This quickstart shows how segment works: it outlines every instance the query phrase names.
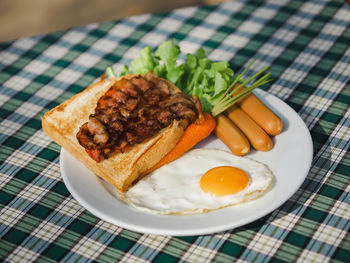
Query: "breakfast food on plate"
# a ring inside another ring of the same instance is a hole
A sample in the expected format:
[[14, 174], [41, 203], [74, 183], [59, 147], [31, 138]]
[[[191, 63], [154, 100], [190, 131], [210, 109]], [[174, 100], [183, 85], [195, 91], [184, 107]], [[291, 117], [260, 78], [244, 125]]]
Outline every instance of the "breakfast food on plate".
[[195, 121], [203, 119], [199, 101], [186, 95], [169, 82], [150, 72], [144, 75], [136, 74], [127, 75], [120, 78], [103, 78], [98, 82], [45, 114], [42, 120], [43, 129], [50, 137], [88, 167], [94, 173], [113, 185], [121, 192], [125, 191], [148, 170], [158, 163], [177, 143], [183, 134], [187, 126]]
[[257, 198], [264, 194], [270, 187], [273, 184], [274, 178], [272, 173], [266, 165], [244, 157], [238, 157], [224, 151], [213, 149], [195, 149], [188, 152], [178, 159], [156, 170], [141, 180], [124, 194], [124, 200], [132, 206], [142, 211], [158, 214], [196, 214], [218, 209], [229, 206], [243, 203]]
[[241, 109], [235, 105], [226, 110], [227, 117], [232, 120], [232, 122], [238, 126], [241, 131], [245, 134], [252, 145], [256, 149], [262, 151], [268, 151], [272, 149], [273, 143], [271, 139], [264, 130]]
[[[269, 151], [273, 145], [268, 134], [275, 135], [282, 131], [282, 122], [260, 100], [250, 93], [255, 88], [269, 82], [271, 73], [267, 73], [252, 83], [251, 82], [265, 72], [266, 67], [245, 81], [243, 76], [251, 64], [241, 73], [235, 75], [226, 61], [218, 62], [211, 61], [206, 57], [203, 49], [199, 49], [195, 55], [187, 54], [187, 59], [183, 64], [178, 63], [179, 47], [172, 41], [165, 41], [158, 48], [153, 56], [151, 47], [145, 47], [141, 52], [140, 56], [131, 62], [133, 72], [126, 66], [122, 69], [121, 77], [116, 77], [112, 68], [107, 68], [107, 79], [105, 75], [99, 81], [45, 114], [42, 120], [43, 130], [53, 139], [93, 172], [117, 188], [121, 198], [136, 208], [158, 214], [178, 214], [201, 213], [245, 202], [257, 198], [267, 191], [273, 182], [273, 175], [266, 165], [247, 158], [234, 156], [226, 152], [213, 149], [198, 149], [189, 151], [193, 146], [211, 134], [215, 128], [215, 133], [230, 149], [236, 155], [242, 156], [250, 152], [250, 145], [258, 150]], [[262, 111], [259, 115], [256, 110]]]

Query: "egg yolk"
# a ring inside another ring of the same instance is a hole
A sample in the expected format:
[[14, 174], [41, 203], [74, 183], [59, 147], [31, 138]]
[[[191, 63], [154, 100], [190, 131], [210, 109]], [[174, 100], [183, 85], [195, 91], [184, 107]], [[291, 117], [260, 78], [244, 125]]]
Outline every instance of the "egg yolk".
[[246, 187], [249, 182], [249, 177], [246, 172], [238, 168], [229, 166], [222, 166], [220, 167], [216, 167], [208, 171], [201, 177], [200, 182], [200, 186], [203, 191], [208, 193], [218, 195], [216, 196], [221, 196], [233, 194], [241, 191]]

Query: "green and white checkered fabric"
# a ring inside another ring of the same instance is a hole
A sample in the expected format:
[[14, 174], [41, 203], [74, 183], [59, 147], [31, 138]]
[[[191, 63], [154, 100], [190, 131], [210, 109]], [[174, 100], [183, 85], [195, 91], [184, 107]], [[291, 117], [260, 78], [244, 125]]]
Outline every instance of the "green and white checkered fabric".
[[[0, 259], [4, 262], [83, 262], [87, 261], [106, 262], [176, 262], [233, 262], [350, 262], [350, 237], [348, 233], [350, 225], [350, 155], [348, 151], [350, 144], [350, 7], [345, 1], [304, 0], [272, 0], [260, 1], [236, 0], [218, 5], [179, 9], [166, 14], [144, 15], [115, 22], [90, 25], [69, 30], [0, 44]], [[182, 237], [160, 236], [132, 232], [96, 218], [73, 199], [62, 181], [59, 168], [59, 146], [51, 141], [41, 130], [41, 118], [45, 112], [82, 90], [98, 78], [110, 64], [117, 70], [137, 56], [140, 49], [147, 45], [158, 46], [163, 40], [175, 38], [184, 52], [193, 52], [202, 45], [208, 53], [210, 58], [216, 60], [229, 60], [233, 69], [238, 70], [252, 58], [256, 59], [256, 67], [270, 66], [274, 80], [266, 89], [293, 107], [303, 119], [311, 133], [314, 145], [314, 157], [311, 169], [301, 188], [281, 207], [265, 217], [247, 225], [228, 231], [211, 235]]]

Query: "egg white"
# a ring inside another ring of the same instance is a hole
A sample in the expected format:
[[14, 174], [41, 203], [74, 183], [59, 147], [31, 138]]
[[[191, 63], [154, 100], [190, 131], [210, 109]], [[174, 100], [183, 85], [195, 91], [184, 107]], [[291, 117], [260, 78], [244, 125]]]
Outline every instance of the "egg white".
[[[257, 198], [267, 191], [272, 184], [274, 176], [270, 170], [266, 165], [245, 157], [238, 157], [224, 151], [215, 149], [195, 149], [188, 152], [178, 159], [156, 170], [141, 180], [124, 194], [124, 200], [132, 206], [142, 211], [159, 214], [196, 214], [206, 212], [252, 200]], [[248, 175], [250, 179], [247, 187], [243, 190], [234, 194], [223, 196], [217, 196], [204, 192], [201, 188], [199, 183], [202, 176], [206, 172], [211, 169], [220, 166], [231, 166], [239, 168], [245, 171]]]

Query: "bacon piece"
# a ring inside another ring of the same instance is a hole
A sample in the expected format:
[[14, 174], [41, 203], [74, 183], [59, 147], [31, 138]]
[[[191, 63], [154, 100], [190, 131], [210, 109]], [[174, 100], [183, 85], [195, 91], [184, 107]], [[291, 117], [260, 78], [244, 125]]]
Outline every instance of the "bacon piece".
[[151, 83], [142, 78], [135, 78], [131, 80], [134, 85], [136, 86], [143, 92], [147, 91], [152, 86]]
[[173, 116], [173, 114], [168, 110], [164, 110], [159, 113], [157, 117], [158, 121], [165, 125], [169, 125]]
[[124, 92], [117, 90], [111, 94], [112, 98], [117, 102], [120, 103], [124, 103], [126, 102], [128, 97]]
[[139, 138], [135, 133], [130, 131], [131, 132], [127, 132], [126, 135], [127, 142], [130, 144], [133, 144], [138, 143]]
[[185, 105], [180, 103], [177, 104], [170, 107], [170, 108], [173, 113], [180, 118], [188, 119], [191, 123], [192, 122], [196, 119], [196, 114], [192, 109]]
[[126, 109], [130, 111], [134, 110], [137, 106], [138, 104], [138, 100], [136, 99], [128, 99], [126, 102]]
[[162, 79], [159, 78], [154, 72], [150, 71], [145, 76], [146, 79], [150, 82], [154, 84], [160, 91], [166, 95], [169, 95], [170, 93], [169, 87], [167, 83], [167, 82]]
[[99, 162], [103, 160], [103, 157], [101, 153], [101, 150], [97, 149], [90, 149], [92, 150], [86, 149], [86, 151], [92, 159], [96, 161], [97, 162]]
[[116, 87], [126, 94], [130, 96], [136, 97], [138, 96], [138, 92], [136, 88], [132, 83], [130, 80], [123, 79], [119, 81], [115, 84]]
[[91, 116], [89, 119], [89, 123], [88, 121], [87, 126], [88, 129], [91, 134], [101, 134], [105, 132], [105, 128], [103, 124], [96, 118]]
[[87, 124], [85, 123], [81, 128], [77, 134], [77, 138], [79, 143], [85, 148], [90, 149], [94, 147], [95, 147], [95, 145], [93, 141], [91, 136], [89, 136], [89, 133], [87, 128]]
[[102, 145], [106, 144], [109, 138], [108, 134], [104, 125], [96, 118], [91, 116], [88, 123], [87, 122], [87, 127], [91, 135], [92, 133], [93, 137], [93, 140], [96, 144], [101, 145]]
[[95, 134], [93, 138], [94, 142], [97, 144], [102, 145], [106, 144], [109, 138], [108, 134], [106, 133], [102, 133], [104, 134]]
[[152, 104], [154, 104], [160, 101], [161, 97], [162, 94], [161, 94], [160, 90], [156, 89], [148, 89], [144, 94], [144, 99], [147, 103]]
[[124, 127], [121, 121], [117, 120], [115, 121], [111, 123], [110, 122], [110, 127], [112, 128], [114, 132], [120, 133], [123, 132], [124, 128]]
[[125, 118], [129, 118], [130, 114], [130, 110], [129, 112], [125, 107], [121, 107], [119, 110], [120, 114]]

